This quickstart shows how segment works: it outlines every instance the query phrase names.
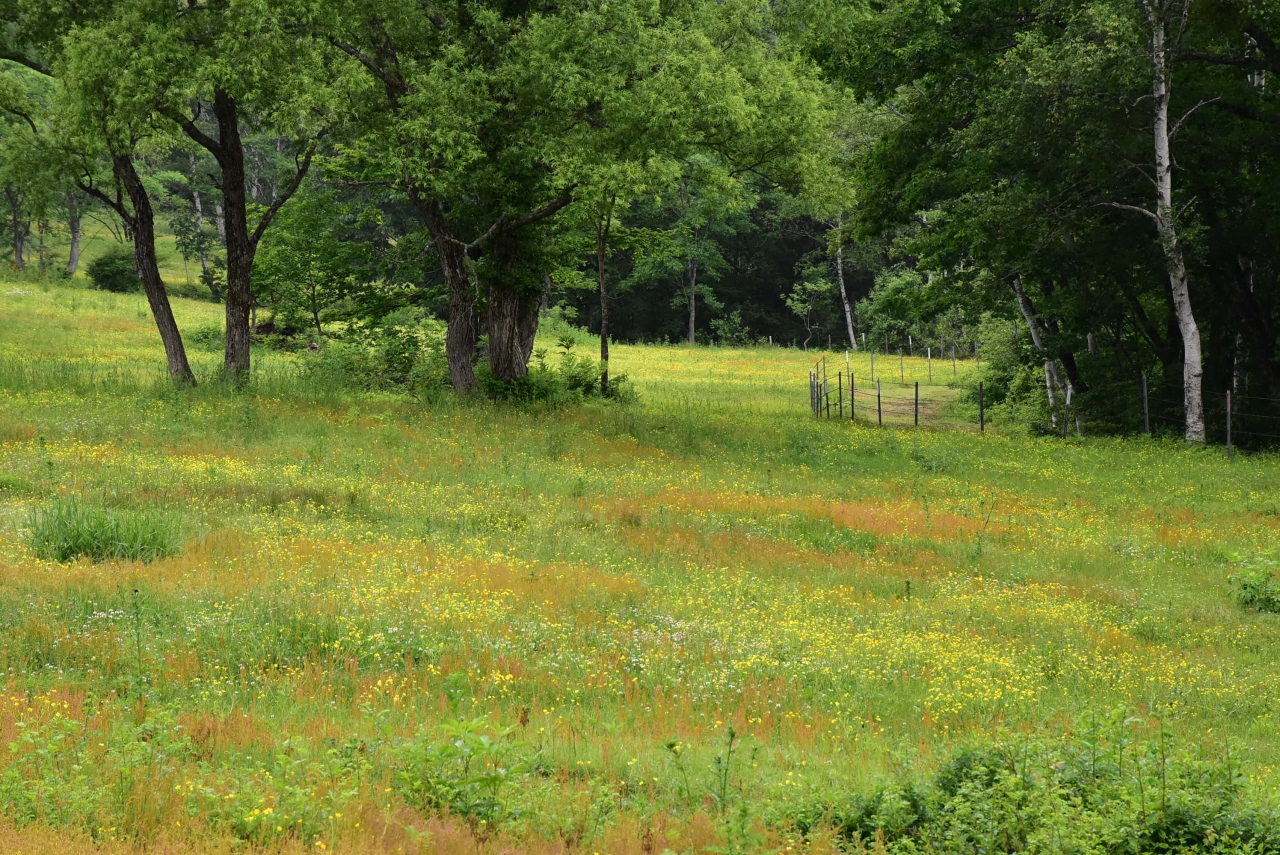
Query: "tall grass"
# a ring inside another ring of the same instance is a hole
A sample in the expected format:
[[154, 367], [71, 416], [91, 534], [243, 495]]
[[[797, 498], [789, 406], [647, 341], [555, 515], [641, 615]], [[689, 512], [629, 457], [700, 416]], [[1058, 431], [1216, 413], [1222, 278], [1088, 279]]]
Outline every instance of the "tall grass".
[[162, 512], [154, 509], [134, 512], [112, 510], [88, 504], [76, 499], [63, 499], [33, 511], [29, 519], [27, 533], [28, 543], [37, 555], [47, 560], [65, 562], [84, 557], [94, 561], [123, 560], [149, 562], [181, 552], [182, 544], [180, 529], [175, 520]]

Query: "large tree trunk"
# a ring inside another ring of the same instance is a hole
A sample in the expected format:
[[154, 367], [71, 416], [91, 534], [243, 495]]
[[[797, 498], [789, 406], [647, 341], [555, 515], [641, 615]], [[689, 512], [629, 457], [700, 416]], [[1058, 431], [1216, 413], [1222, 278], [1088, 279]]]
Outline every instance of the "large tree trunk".
[[1174, 166], [1171, 158], [1169, 115], [1172, 81], [1166, 30], [1168, 9], [1162, 4], [1168, 0], [1146, 0], [1151, 33], [1152, 81], [1156, 200], [1155, 221], [1168, 269], [1173, 305], [1183, 345], [1183, 376], [1186, 440], [1194, 442], [1205, 442], [1205, 428], [1202, 389], [1202, 353], [1199, 329], [1191, 306], [1188, 277], [1183, 254], [1179, 243], [1173, 199], [1172, 175]]
[[457, 392], [470, 392], [478, 387], [474, 369], [478, 336], [475, 313], [475, 293], [466, 268], [466, 262], [461, 245], [455, 240], [442, 208], [437, 201], [425, 197], [410, 186], [409, 197], [432, 237], [436, 247], [449, 296], [450, 312], [446, 337], [446, 355], [453, 387]]
[[113, 171], [128, 195], [133, 208], [133, 214], [128, 223], [134, 245], [135, 264], [165, 349], [169, 372], [172, 378], [184, 383], [194, 384], [195, 380], [189, 365], [182, 339], [160, 276], [155, 249], [154, 217], [150, 201], [143, 183], [129, 155], [114, 155], [113, 160]]
[[221, 174], [221, 193], [225, 210], [225, 221], [227, 264], [227, 288], [225, 309], [226, 329], [226, 344], [224, 356], [224, 370], [231, 376], [243, 375], [250, 370], [250, 315], [252, 304], [251, 278], [254, 250], [248, 229], [244, 153], [238, 126], [238, 109], [234, 100], [223, 90], [218, 90], [214, 95], [213, 110], [219, 130], [218, 148], [214, 153], [219, 163]]
[[81, 251], [81, 214], [79, 204], [72, 198], [68, 198], [68, 224], [70, 239], [69, 257], [65, 270], [68, 275], [73, 275], [78, 271]]
[[488, 289], [489, 363], [493, 375], [506, 384], [526, 375], [536, 333], [541, 295], [495, 283]]

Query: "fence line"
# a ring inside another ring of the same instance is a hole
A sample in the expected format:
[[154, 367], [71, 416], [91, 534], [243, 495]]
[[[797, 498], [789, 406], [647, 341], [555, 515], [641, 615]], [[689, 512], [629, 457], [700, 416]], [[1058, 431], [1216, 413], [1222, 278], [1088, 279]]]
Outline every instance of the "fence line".
[[[838, 369], [833, 376], [828, 372], [825, 357], [814, 363], [810, 371], [810, 408], [815, 417], [861, 419], [883, 425], [887, 421], [917, 425], [930, 425], [985, 430], [985, 407], [982, 382], [979, 383], [979, 424], [939, 416], [933, 409], [949, 402], [952, 398], [941, 400], [927, 396], [928, 390], [950, 388], [946, 385], [905, 381], [905, 372], [900, 358], [900, 393], [890, 392], [894, 387], [884, 387], [883, 378], [873, 378], [874, 386], [858, 387], [854, 376]], [[921, 398], [922, 386], [927, 397]], [[874, 373], [874, 353], [871, 364]], [[930, 375], [933, 366], [927, 365]]]
[[[949, 387], [939, 384], [906, 382], [901, 353], [899, 361], [899, 385], [886, 387], [882, 377], [874, 377], [875, 356], [871, 353], [872, 385], [858, 386], [853, 375], [844, 371], [829, 372], [826, 357], [815, 362], [809, 373], [811, 410], [815, 417], [871, 421], [879, 425], [887, 423], [947, 427], [985, 432], [986, 420], [985, 382], [978, 382], [978, 424], [942, 416], [935, 409], [955, 399], [951, 395], [941, 401], [928, 395], [929, 390]], [[1234, 454], [1237, 439], [1246, 439], [1246, 444], [1262, 446], [1280, 444], [1280, 399], [1240, 394], [1233, 390], [1204, 395], [1206, 427], [1211, 435], [1222, 438], [1230, 456]], [[1131, 389], [1135, 395], [1133, 402], [1141, 407], [1141, 433], [1153, 435], [1152, 424], [1182, 431], [1185, 427], [1184, 402], [1151, 394], [1149, 377], [1145, 373], [1135, 380], [1110, 382], [1104, 388], [1109, 391]], [[1075, 414], [1077, 431], [1081, 433], [1080, 409], [1076, 407], [1072, 389], [1069, 385], [1061, 396], [1061, 406], [1052, 408], [1053, 430], [1067, 437]], [[1271, 412], [1260, 412], [1245, 402], [1261, 402], [1275, 409]], [[932, 376], [931, 353], [926, 349], [928, 376]], [[1121, 405], [1110, 412], [1124, 412], [1125, 406]]]

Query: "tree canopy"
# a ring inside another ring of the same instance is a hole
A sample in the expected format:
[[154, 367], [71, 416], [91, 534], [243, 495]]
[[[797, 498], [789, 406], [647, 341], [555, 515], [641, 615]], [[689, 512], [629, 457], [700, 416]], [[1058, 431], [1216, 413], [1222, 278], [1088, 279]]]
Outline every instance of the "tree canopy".
[[[1216, 5], [1199, 0], [886, 0], [791, 0], [765, 7], [735, 0], [432, 3], [415, 0], [220, 0], [208, 2], [5, 0], [0, 62], [0, 186], [9, 263], [28, 266], [28, 240], [101, 209], [131, 241], [176, 377], [190, 377], [153, 258], [156, 227], [169, 230], [211, 294], [227, 303], [226, 371], [247, 372], [254, 316], [309, 317], [306, 328], [321, 338], [387, 327], [386, 317], [444, 320], [449, 384], [465, 393], [482, 385], [477, 369], [503, 387], [526, 375], [540, 315], [550, 310], [601, 335], [600, 390], [607, 392], [609, 339], [851, 346], [904, 338], [968, 350], [985, 337], [1017, 335], [1018, 370], [1035, 382], [995, 386], [1039, 390], [1049, 407], [1072, 392], [1078, 414], [1148, 376], [1192, 440], [1209, 439], [1225, 394], [1280, 397], [1280, 297], [1275, 149], [1279, 11], [1261, 0]], [[1119, 416], [1106, 429], [1133, 428]]]

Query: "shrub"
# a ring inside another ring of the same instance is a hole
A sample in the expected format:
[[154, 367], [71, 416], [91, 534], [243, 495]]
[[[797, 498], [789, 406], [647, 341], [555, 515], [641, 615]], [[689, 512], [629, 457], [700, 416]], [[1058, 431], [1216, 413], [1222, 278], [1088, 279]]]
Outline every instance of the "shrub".
[[186, 343], [193, 349], [208, 352], [222, 352], [225, 348], [225, 330], [221, 324], [207, 324], [190, 329], [185, 335]]
[[94, 561], [117, 560], [151, 561], [178, 553], [181, 548], [180, 529], [170, 517], [158, 511], [121, 512], [87, 504], [75, 499], [59, 501], [33, 512], [28, 523], [27, 538], [30, 545], [42, 559], [63, 562], [86, 556]]
[[100, 289], [118, 293], [127, 293], [141, 289], [141, 282], [136, 268], [132, 248], [121, 245], [112, 247], [88, 264], [87, 273], [91, 281]]
[[1241, 573], [1231, 577], [1230, 582], [1236, 602], [1242, 607], [1262, 612], [1280, 613], [1280, 583], [1275, 580], [1270, 569], [1260, 569]]
[[444, 722], [438, 729], [438, 739], [419, 738], [403, 744], [395, 751], [397, 771], [395, 782], [408, 801], [417, 808], [445, 812], [462, 817], [477, 825], [482, 822], [489, 827], [508, 816], [509, 810], [503, 794], [508, 785], [530, 770], [524, 755], [527, 744], [513, 740], [514, 727], [496, 731], [485, 717], [475, 719]]
[[858, 849], [878, 840], [886, 844], [879, 851], [964, 855], [981, 852], [1220, 853], [1280, 853], [1280, 829], [1272, 809], [1250, 803], [1245, 797], [1244, 778], [1230, 757], [1210, 757], [1201, 749], [1179, 747], [1163, 732], [1117, 714], [1101, 727], [1065, 744], [1045, 744], [1021, 737], [1010, 742], [981, 744], [957, 754], [928, 779], [889, 784], [867, 795], [851, 794], [833, 804], [793, 807], [781, 822], [806, 832], [825, 824]]

